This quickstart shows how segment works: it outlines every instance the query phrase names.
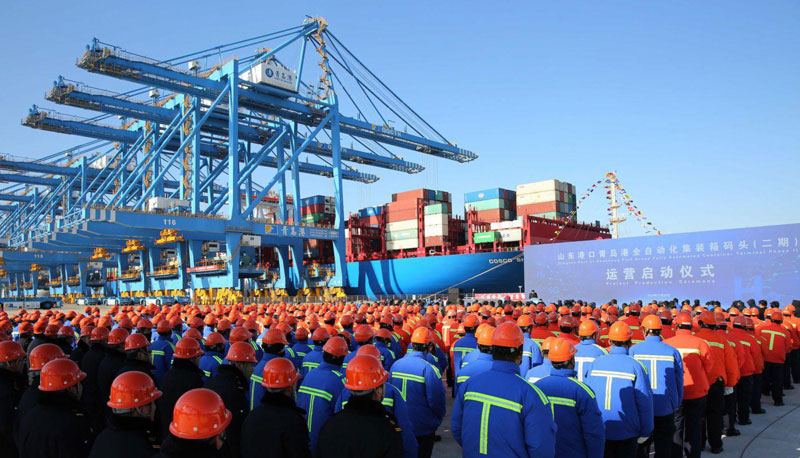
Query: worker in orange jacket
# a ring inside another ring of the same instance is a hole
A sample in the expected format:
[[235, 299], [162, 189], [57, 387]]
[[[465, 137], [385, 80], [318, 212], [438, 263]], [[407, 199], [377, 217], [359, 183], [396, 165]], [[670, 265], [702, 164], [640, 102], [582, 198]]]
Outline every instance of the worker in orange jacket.
[[764, 391], [771, 393], [775, 406], [783, 406], [783, 371], [787, 353], [791, 351], [792, 340], [786, 329], [782, 326], [783, 316], [780, 311], [773, 311], [769, 317], [769, 321], [756, 328], [756, 333], [763, 338], [762, 346], [765, 356]]
[[680, 312], [677, 317], [676, 321], [678, 328], [674, 337], [665, 340], [664, 343], [673, 346], [681, 353], [684, 369], [684, 394], [682, 403], [675, 413], [675, 421], [676, 439], [673, 444], [673, 457], [685, 456], [689, 458], [699, 458], [702, 450], [702, 436], [701, 432], [711, 378], [714, 371], [715, 362], [709, 346], [706, 341], [693, 335], [691, 330], [693, 325], [692, 317], [689, 312]]
[[736, 402], [738, 421], [740, 425], [748, 425], [752, 423], [749, 418], [750, 399], [752, 398], [753, 382], [753, 378], [756, 371], [756, 359], [760, 357], [760, 346], [756, 340], [746, 332], [746, 320], [744, 316], [738, 315], [732, 317], [732, 326], [728, 331], [728, 339], [738, 343], [738, 347], [742, 348], [744, 355], [740, 360], [740, 378], [738, 383], [735, 388], [736, 396]]
[[534, 341], [541, 346], [545, 339], [549, 337], [553, 337], [553, 333], [548, 329], [548, 318], [544, 311], [535, 315], [534, 320], [534, 326], [531, 330], [530, 334], [530, 338]]
[[[726, 339], [715, 333], [716, 319], [713, 313], [705, 309], [697, 318], [697, 324], [699, 328], [695, 335], [707, 342], [711, 349], [714, 365], [710, 380], [710, 385], [706, 404], [704, 436], [703, 444], [707, 440], [711, 448], [712, 453], [720, 453], [723, 449], [722, 441], [723, 419], [725, 412], [725, 395], [733, 389], [728, 384], [728, 379], [738, 379], [738, 364]], [[732, 362], [729, 358], [734, 358]]]
[[763, 346], [764, 338], [756, 333], [754, 321], [749, 317], [745, 316], [746, 328], [747, 333], [753, 340], [756, 344], [759, 350], [757, 359], [754, 359], [755, 371], [753, 378], [753, 389], [750, 407], [751, 414], [765, 414], [766, 410], [762, 408], [761, 401], [763, 390], [763, 385], [765, 366], [765, 350]]
[[742, 368], [747, 361], [749, 355], [745, 350], [743, 344], [728, 334], [728, 324], [723, 313], [715, 312], [716, 328], [716, 333], [721, 337], [726, 340], [730, 351], [726, 352], [726, 365], [730, 364], [734, 366], [736, 370], [736, 374], [735, 381], [729, 377], [726, 382], [725, 406], [728, 419], [728, 426], [724, 434], [730, 437], [740, 435], [740, 432], [735, 428], [737, 403], [736, 389], [741, 378]]
[[[792, 382], [792, 366], [793, 356], [797, 348], [800, 348], [800, 335], [798, 335], [798, 331], [792, 319], [791, 314], [787, 310], [783, 310], [782, 314], [784, 318], [782, 325], [787, 331], [792, 341], [791, 347], [787, 353], [784, 365], [784, 377], [783, 381], [784, 385], [784, 390], [790, 390], [794, 389]], [[779, 310], [777, 307], [773, 310]]]

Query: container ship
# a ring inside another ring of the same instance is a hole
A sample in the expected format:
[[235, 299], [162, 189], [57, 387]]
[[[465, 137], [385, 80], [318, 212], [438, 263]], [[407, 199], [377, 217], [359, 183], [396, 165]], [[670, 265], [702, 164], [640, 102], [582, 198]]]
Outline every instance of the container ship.
[[[393, 194], [391, 202], [384, 205], [365, 208], [351, 215], [346, 224], [348, 284], [345, 288], [347, 294], [373, 297], [410, 294], [425, 295], [453, 292], [481, 294], [493, 293], [523, 295], [523, 250], [526, 245], [611, 238], [609, 230], [598, 222], [586, 223], [577, 222], [575, 187], [571, 184], [554, 179], [518, 185], [515, 190], [496, 188], [466, 193], [463, 217], [453, 213], [451, 193], [429, 189], [419, 189]], [[319, 225], [332, 224], [334, 216], [333, 197], [315, 196], [301, 200], [304, 223]], [[306, 263], [311, 273], [332, 263], [333, 249], [330, 242], [311, 240], [304, 245]]]

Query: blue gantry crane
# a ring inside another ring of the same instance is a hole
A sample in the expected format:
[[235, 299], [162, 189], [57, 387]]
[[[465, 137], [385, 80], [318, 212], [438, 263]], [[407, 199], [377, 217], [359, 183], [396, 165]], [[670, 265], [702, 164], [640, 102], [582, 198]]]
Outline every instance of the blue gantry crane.
[[[362, 167], [412, 174], [422, 171], [423, 165], [404, 159], [403, 154], [416, 153], [459, 162], [473, 161], [478, 155], [447, 140], [388, 87], [331, 32], [323, 18], [308, 18], [301, 25], [164, 60], [149, 58], [94, 39], [77, 61], [79, 69], [135, 84], [137, 88], [123, 93], [99, 89], [59, 76], [45, 96], [48, 101], [92, 113], [90, 117], [64, 114], [34, 105], [22, 121], [24, 126], [91, 139], [78, 147], [37, 160], [0, 156], [0, 180], [12, 184], [1, 190], [0, 231], [6, 245], [6, 294], [35, 294], [38, 287], [20, 288], [30, 278], [46, 278], [52, 295], [111, 294], [132, 297], [184, 295], [188, 288], [209, 301], [240, 300], [243, 295], [310, 294], [311, 288], [323, 288], [326, 295], [341, 295], [348, 282], [345, 261], [345, 219], [342, 188], [343, 179], [368, 184], [380, 178]], [[330, 227], [304, 222], [301, 213], [301, 174], [320, 176], [332, 182], [335, 219]], [[333, 264], [327, 269], [304, 269], [303, 241], [327, 240], [333, 244]], [[35, 276], [24, 256], [15, 253], [60, 253], [38, 264]], [[95, 292], [81, 276], [90, 271], [89, 265], [104, 274], [91, 276], [94, 287], [103, 281], [114, 285]], [[392, 119], [400, 120], [404, 128], [394, 128]], [[251, 49], [249, 57], [233, 56]]]

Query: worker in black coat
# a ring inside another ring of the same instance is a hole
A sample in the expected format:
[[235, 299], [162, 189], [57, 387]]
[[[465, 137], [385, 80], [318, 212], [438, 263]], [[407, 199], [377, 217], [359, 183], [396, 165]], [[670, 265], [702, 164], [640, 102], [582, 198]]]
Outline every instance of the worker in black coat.
[[142, 372], [150, 376], [155, 384], [155, 378], [153, 374], [154, 367], [151, 362], [150, 342], [144, 334], [136, 333], [127, 337], [125, 343], [125, 360], [117, 375], [127, 372], [134, 371]]
[[247, 458], [258, 458], [279, 457], [283, 458], [302, 457], [311, 457], [309, 446], [310, 442], [307, 425], [304, 417], [305, 411], [297, 407], [294, 400], [297, 383], [300, 377], [291, 361], [278, 357], [270, 360], [264, 367], [262, 384], [266, 391], [259, 404], [246, 418], [242, 427], [242, 457]]
[[[30, 353], [35, 347], [44, 343], [54, 343], [52, 338], [44, 334], [48, 326], [45, 321], [37, 321], [33, 327], [33, 338], [27, 346], [25, 347], [26, 353]], [[57, 326], [54, 331], [51, 328], [51, 333], [53, 336], [57, 334]]]
[[79, 401], [82, 391], [81, 382], [87, 375], [80, 370], [75, 362], [64, 358], [48, 362], [41, 371], [40, 380], [40, 402], [23, 418], [20, 428], [19, 456], [27, 458], [43, 458], [84, 457], [89, 455], [94, 439], [94, 434]]
[[228, 456], [222, 451], [225, 439], [225, 431], [232, 419], [232, 414], [225, 406], [219, 395], [209, 389], [199, 388], [188, 391], [178, 399], [171, 415], [172, 419], [169, 425], [169, 434], [162, 443], [159, 458], [220, 458]]
[[110, 398], [107, 404], [111, 411], [107, 426], [96, 439], [89, 456], [91, 458], [131, 458], [150, 457], [158, 451], [157, 441], [154, 432], [157, 425], [153, 421], [156, 410], [155, 401], [163, 394], [156, 389], [152, 376], [141, 372], [131, 371], [120, 375], [113, 381], [110, 392]]
[[60, 348], [53, 344], [44, 344], [35, 348], [28, 356], [27, 387], [23, 392], [18, 406], [17, 417], [14, 423], [14, 437], [19, 442], [19, 429], [22, 419], [39, 403], [40, 395], [39, 387], [40, 379], [40, 373], [44, 365], [54, 359], [67, 357]]
[[17, 456], [17, 450], [14, 432], [14, 424], [17, 419], [19, 402], [26, 385], [25, 369], [26, 365], [26, 355], [24, 349], [17, 342], [9, 341], [0, 342], [0, 442], [0, 456]]
[[92, 331], [95, 327], [86, 325], [80, 330], [80, 337], [77, 341], [75, 349], [70, 353], [69, 358], [77, 363], [81, 367], [83, 358], [89, 350], [91, 344], [90, 340]]
[[110, 332], [106, 346], [106, 355], [100, 363], [97, 374], [97, 385], [99, 390], [101, 402], [105, 403], [109, 396], [111, 384], [124, 364], [125, 360], [124, 347], [125, 341], [129, 334], [124, 328], [116, 328]]
[[331, 417], [321, 429], [315, 456], [323, 458], [336, 457], [356, 458], [365, 457], [403, 457], [402, 429], [397, 425], [397, 420], [383, 408], [384, 383], [388, 379], [388, 375], [377, 358], [367, 355], [360, 355], [352, 359], [347, 366], [345, 387], [350, 390], [351, 395], [343, 410]]
[[80, 365], [81, 368], [87, 375], [82, 384], [83, 388], [82, 405], [89, 416], [94, 430], [99, 432], [104, 426], [104, 422], [103, 411], [105, 402], [101, 396], [97, 379], [100, 364], [106, 355], [106, 344], [109, 334], [109, 330], [105, 327], [98, 327], [92, 330], [90, 338], [90, 349], [83, 358]]
[[18, 336], [16, 340], [21, 346], [25, 351], [33, 338], [33, 325], [28, 321], [24, 321], [20, 323], [17, 330]]
[[188, 337], [180, 339], [175, 347], [173, 364], [170, 370], [166, 372], [161, 382], [161, 390], [163, 394], [157, 405], [161, 413], [161, 431], [162, 437], [167, 437], [169, 426], [172, 419], [172, 413], [176, 403], [181, 396], [190, 390], [203, 386], [203, 374], [198, 365], [203, 352], [198, 341]]
[[242, 457], [240, 440], [242, 424], [249, 411], [249, 406], [247, 395], [250, 377], [257, 362], [255, 350], [248, 344], [244, 342], [236, 342], [230, 348], [226, 356], [227, 364], [220, 365], [216, 375], [206, 382], [205, 387], [219, 394], [227, 408], [231, 411], [233, 418], [227, 430], [226, 446], [231, 457], [236, 458]]

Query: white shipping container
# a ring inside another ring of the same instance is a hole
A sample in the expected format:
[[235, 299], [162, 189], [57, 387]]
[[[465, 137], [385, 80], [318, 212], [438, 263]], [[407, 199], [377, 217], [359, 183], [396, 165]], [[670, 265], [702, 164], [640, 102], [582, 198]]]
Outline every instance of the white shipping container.
[[417, 225], [418, 223], [416, 219], [412, 219], [408, 220], [405, 220], [388, 223], [386, 225], [386, 232], [391, 232], [408, 230], [417, 229], [418, 227]]
[[[90, 164], [90, 168], [97, 169], [104, 169], [108, 167], [112, 160], [112, 156], [107, 154], [100, 157], [95, 160]], [[133, 171], [135, 167], [134, 161], [128, 161], [125, 168], [129, 171]], [[117, 158], [118, 162], [121, 158]]]
[[243, 80], [258, 84], [263, 84], [272, 86], [289, 91], [295, 92], [295, 86], [297, 78], [296, 72], [287, 68], [274, 59], [271, 59], [266, 62], [262, 62], [255, 65], [247, 71], [243, 72], [240, 76]]
[[424, 222], [425, 226], [434, 225], [447, 225], [448, 223], [449, 215], [445, 214], [430, 214], [424, 216]]
[[396, 250], [413, 249], [418, 248], [419, 244], [418, 239], [410, 239], [391, 241], [386, 241], [386, 249], [390, 251]]
[[508, 229], [517, 228], [522, 228], [522, 219], [516, 219], [516, 220], [497, 222], [490, 223], [490, 229], [493, 231]]
[[147, 207], [148, 211], [161, 210], [165, 210], [169, 208], [176, 207], [188, 207], [190, 203], [188, 200], [176, 199], [164, 197], [153, 197], [148, 199]]
[[525, 194], [537, 192], [548, 191], [554, 191], [559, 190], [559, 186], [560, 182], [554, 179], [550, 180], [540, 181], [517, 185], [516, 190], [517, 198], [521, 194]]
[[506, 229], [497, 232], [500, 234], [500, 242], [520, 242], [522, 233], [520, 229]]
[[554, 190], [552, 191], [545, 191], [522, 194], [517, 194], [516, 200], [517, 206], [548, 202], [558, 201], [558, 192]]
[[448, 225], [426, 225], [424, 229], [424, 236], [427, 237], [448, 236]]

